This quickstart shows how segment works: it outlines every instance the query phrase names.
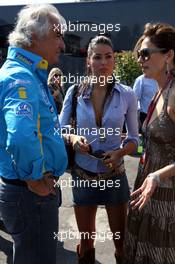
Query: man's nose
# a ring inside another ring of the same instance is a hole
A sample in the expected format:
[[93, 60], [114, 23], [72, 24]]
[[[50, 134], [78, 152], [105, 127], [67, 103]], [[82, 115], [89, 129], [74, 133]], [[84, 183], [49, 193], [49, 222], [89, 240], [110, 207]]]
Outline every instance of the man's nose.
[[107, 61], [106, 58], [102, 58], [101, 62], [102, 62], [103, 65], [105, 65]]

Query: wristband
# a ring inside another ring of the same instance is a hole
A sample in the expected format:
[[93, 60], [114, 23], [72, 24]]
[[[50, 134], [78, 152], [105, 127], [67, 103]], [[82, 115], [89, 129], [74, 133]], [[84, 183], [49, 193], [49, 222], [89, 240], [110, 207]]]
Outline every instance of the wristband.
[[159, 185], [161, 180], [160, 179], [160, 175], [155, 173], [150, 173], [150, 175], [149, 173], [147, 177], [152, 179]]

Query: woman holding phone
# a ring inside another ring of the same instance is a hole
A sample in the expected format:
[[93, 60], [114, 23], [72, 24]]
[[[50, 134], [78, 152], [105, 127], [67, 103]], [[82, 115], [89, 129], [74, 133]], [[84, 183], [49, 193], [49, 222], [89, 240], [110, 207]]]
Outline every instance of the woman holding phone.
[[[122, 260], [123, 248], [123, 241], [127, 209], [127, 205], [129, 198], [129, 189], [124, 167], [123, 157], [128, 154], [132, 153], [137, 148], [138, 140], [137, 107], [137, 100], [131, 88], [116, 82], [113, 73], [115, 62], [113, 47], [110, 39], [104, 36], [97, 36], [91, 40], [88, 47], [87, 68], [88, 77], [85, 82], [80, 84], [77, 100], [76, 116], [77, 122], [77, 134], [85, 137], [88, 141], [82, 140], [82, 142], [75, 144], [76, 155], [75, 160], [76, 164], [72, 172], [72, 176], [75, 183], [73, 189], [74, 207], [77, 223], [81, 237], [80, 243], [77, 247], [77, 251], [79, 259], [79, 263], [87, 263], [91, 264], [95, 263], [94, 235], [96, 231], [95, 226], [95, 219], [98, 205], [105, 205], [116, 251], [115, 253], [116, 263], [120, 264]], [[72, 95], [74, 86], [67, 91], [60, 117], [61, 126], [70, 125]], [[127, 135], [123, 142], [121, 140], [121, 134], [124, 121], [126, 121], [127, 127]], [[104, 185], [102, 189], [100, 184], [103, 180]], [[85, 183], [80, 185], [80, 180]], [[87, 236], [82, 235], [87, 233]]]

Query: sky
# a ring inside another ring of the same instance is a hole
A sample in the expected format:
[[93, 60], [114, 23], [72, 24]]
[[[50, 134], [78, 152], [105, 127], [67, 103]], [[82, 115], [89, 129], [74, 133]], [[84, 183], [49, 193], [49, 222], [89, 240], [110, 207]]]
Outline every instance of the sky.
[[80, 2], [77, 0], [8, 0], [10, 1], [4, 0], [0, 0], [0, 6], [5, 5], [15, 5], [20, 4], [18, 5], [22, 4], [21, 5], [25, 4], [24, 5], [28, 4], [47, 3], [64, 3], [68, 2], [66, 3], [73, 2]]

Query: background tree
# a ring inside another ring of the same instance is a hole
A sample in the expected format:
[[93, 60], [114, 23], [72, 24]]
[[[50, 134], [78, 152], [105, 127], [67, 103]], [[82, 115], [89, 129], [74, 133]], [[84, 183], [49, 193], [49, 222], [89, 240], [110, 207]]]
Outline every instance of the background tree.
[[133, 86], [135, 80], [138, 76], [142, 74], [142, 73], [141, 69], [133, 52], [131, 51], [122, 51], [124, 52], [117, 53], [115, 54], [116, 60], [116, 64], [115, 68], [114, 73], [120, 81], [122, 83], [131, 86]]

